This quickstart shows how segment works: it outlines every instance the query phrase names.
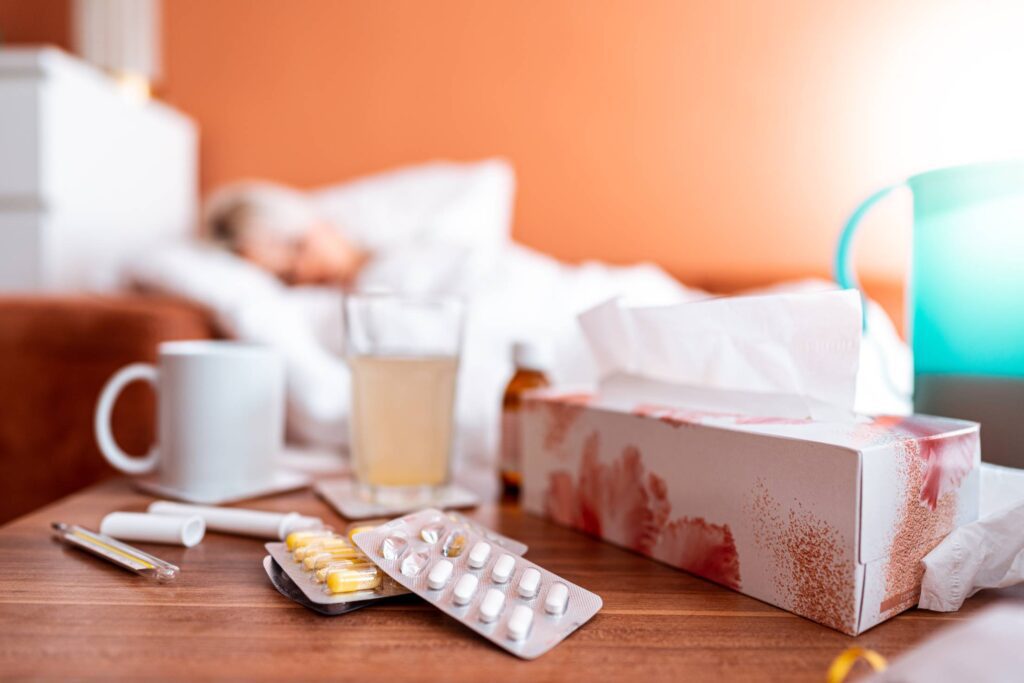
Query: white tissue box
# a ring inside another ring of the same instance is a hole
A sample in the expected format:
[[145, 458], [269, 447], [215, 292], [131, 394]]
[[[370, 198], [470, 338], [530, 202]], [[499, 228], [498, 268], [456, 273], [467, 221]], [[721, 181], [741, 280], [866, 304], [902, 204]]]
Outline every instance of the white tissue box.
[[956, 526], [977, 519], [979, 499], [979, 425], [971, 422], [926, 416], [859, 418], [841, 423], [676, 409], [583, 394], [543, 392], [528, 397], [523, 412], [523, 502], [524, 508], [854, 636], [917, 604], [922, 572], [920, 560]]

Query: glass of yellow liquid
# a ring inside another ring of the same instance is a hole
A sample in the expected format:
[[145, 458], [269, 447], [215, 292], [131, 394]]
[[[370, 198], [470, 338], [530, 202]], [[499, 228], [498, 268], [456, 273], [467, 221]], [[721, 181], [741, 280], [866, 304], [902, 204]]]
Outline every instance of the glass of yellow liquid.
[[436, 299], [387, 294], [362, 294], [345, 297], [345, 335], [346, 357], [352, 376], [351, 449], [353, 470], [361, 492], [370, 500], [383, 503], [429, 503], [450, 480], [454, 423], [454, 402], [464, 319], [464, 304], [456, 299]]

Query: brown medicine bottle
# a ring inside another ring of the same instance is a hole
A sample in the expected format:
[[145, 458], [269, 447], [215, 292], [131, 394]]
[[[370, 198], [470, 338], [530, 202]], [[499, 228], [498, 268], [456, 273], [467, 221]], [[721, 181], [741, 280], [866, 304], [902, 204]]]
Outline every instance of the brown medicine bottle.
[[541, 348], [535, 344], [524, 342], [516, 342], [511, 350], [515, 371], [504, 392], [502, 407], [502, 425], [500, 467], [501, 479], [505, 495], [514, 497], [518, 496], [522, 478], [521, 465], [520, 411], [523, 394], [528, 391], [550, 386], [550, 381], [545, 373], [547, 369], [547, 361]]

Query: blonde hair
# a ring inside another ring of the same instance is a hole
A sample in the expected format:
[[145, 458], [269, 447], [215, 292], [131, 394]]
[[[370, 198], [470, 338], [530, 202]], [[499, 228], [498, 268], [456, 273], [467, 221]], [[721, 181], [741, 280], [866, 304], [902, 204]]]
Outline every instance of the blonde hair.
[[244, 181], [225, 186], [217, 190], [207, 199], [203, 214], [203, 231], [206, 238], [233, 251], [237, 251], [244, 233], [255, 225], [281, 238], [289, 240], [301, 237], [319, 217], [313, 203], [305, 193], [280, 184], [264, 181]]

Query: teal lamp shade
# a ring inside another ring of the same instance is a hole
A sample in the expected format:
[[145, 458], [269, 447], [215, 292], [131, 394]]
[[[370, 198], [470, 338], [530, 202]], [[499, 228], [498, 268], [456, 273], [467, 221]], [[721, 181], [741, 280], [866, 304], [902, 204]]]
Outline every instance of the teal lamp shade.
[[[912, 270], [908, 291], [908, 312], [916, 375], [939, 374], [1024, 378], [1024, 161], [951, 167], [914, 176], [904, 183], [913, 193], [914, 215]], [[850, 259], [853, 235], [861, 218], [873, 204], [901, 185], [884, 188], [865, 200], [851, 217], [842, 234], [836, 258], [837, 281], [844, 287], [857, 287]]]

